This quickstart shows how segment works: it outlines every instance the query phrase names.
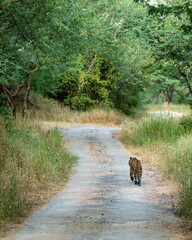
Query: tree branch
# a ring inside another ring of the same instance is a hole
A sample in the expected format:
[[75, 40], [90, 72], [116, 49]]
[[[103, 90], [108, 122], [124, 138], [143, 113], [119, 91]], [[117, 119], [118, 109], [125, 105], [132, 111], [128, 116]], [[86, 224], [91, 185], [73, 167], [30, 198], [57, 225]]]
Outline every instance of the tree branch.
[[92, 61], [91, 65], [90, 65], [88, 70], [85, 74], [80, 77], [79, 84], [81, 85], [86, 76], [88, 75], [90, 71], [93, 66], [97, 56], [97, 54], [95, 54], [94, 59]]
[[14, 98], [19, 92], [20, 92], [23, 87], [27, 82], [29, 75], [29, 73], [27, 73], [24, 81], [15, 92], [13, 95]]
[[[11, 101], [9, 97], [10, 96], [13, 95], [3, 86], [4, 93], [6, 96], [9, 104], [12, 110], [12, 106], [13, 106]], [[10, 94], [11, 94], [12, 95], [10, 95]]]
[[32, 70], [32, 71], [27, 87], [26, 92], [24, 97], [23, 110], [23, 121], [26, 122], [27, 112], [27, 102], [30, 90], [31, 84], [34, 74], [40, 67], [40, 64], [39, 66]]
[[7, 93], [10, 97], [14, 97], [12, 93], [3, 85], [3, 89], [5, 94], [7, 95]]
[[181, 75], [182, 75], [185, 80], [185, 81], [187, 84], [190, 94], [192, 95], [192, 88], [188, 79], [186, 73], [184, 73], [180, 68], [179, 71]]

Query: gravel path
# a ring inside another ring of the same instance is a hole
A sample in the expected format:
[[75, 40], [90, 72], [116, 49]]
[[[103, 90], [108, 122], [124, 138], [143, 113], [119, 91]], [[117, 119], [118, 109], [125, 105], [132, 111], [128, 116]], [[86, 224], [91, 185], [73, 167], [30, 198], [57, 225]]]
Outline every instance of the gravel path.
[[170, 209], [165, 202], [168, 199], [163, 199], [163, 195], [157, 196], [154, 186], [157, 176], [157, 172], [151, 167], [144, 165], [142, 183], [141, 187], [134, 185], [129, 178], [129, 168], [127, 163], [130, 156], [119, 142], [113, 137], [118, 128], [106, 127], [98, 127], [85, 126], [81, 127], [72, 127], [60, 129], [61, 132], [69, 142], [69, 150], [80, 158], [77, 164], [67, 187], [60, 193], [47, 205], [40, 210], [31, 215], [20, 231], [4, 239], [9, 240], [61, 240], [65, 239], [70, 240], [129, 240], [133, 239], [137, 240], [184, 239], [176, 230], [180, 223], [180, 219], [174, 216]]

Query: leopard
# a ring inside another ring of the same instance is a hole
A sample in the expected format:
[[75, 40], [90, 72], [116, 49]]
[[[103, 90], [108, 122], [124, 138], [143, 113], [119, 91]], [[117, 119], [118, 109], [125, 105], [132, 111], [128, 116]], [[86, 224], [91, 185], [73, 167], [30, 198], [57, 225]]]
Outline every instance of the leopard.
[[[135, 157], [130, 157], [129, 163], [130, 167], [130, 175], [131, 181], [134, 181], [135, 185], [141, 186], [142, 169], [142, 165], [140, 160], [139, 160]], [[134, 174], [134, 178], [133, 176]]]

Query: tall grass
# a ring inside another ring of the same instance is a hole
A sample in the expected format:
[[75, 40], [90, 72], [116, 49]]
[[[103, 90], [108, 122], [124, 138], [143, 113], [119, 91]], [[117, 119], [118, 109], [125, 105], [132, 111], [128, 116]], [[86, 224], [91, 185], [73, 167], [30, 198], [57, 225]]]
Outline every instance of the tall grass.
[[172, 118], [166, 119], [167, 118], [155, 117], [150, 117], [148, 118], [144, 118], [138, 121], [135, 121], [133, 125], [127, 124], [129, 125], [124, 125], [123, 128], [121, 135], [121, 140], [126, 143], [132, 143], [138, 145], [147, 145], [156, 143], [160, 141], [166, 142], [175, 141], [183, 134], [185, 133], [185, 131], [184, 127], [180, 125], [177, 121]]
[[174, 145], [170, 146], [167, 150], [167, 169], [168, 173], [171, 173], [178, 181], [180, 185], [180, 206], [179, 213], [182, 213], [192, 219], [192, 134], [184, 136], [182, 136]]
[[36, 96], [38, 95], [32, 95], [32, 101], [39, 107], [30, 106], [28, 110], [28, 119], [33, 119], [41, 121], [59, 121], [74, 124], [103, 124], [108, 125], [106, 124], [115, 125], [119, 125], [128, 117], [119, 111], [110, 109], [98, 108], [93, 109], [88, 111], [79, 113], [78, 111], [72, 111], [67, 107], [66, 107], [62, 104], [52, 99], [50, 99], [40, 96], [42, 95]]
[[[155, 154], [154, 148], [156, 152], [160, 153], [164, 161], [161, 167], [165, 170], [167, 174], [171, 174], [179, 186], [180, 201], [179, 212], [192, 219], [192, 117], [188, 116], [183, 118], [179, 120], [172, 118], [168, 119], [156, 117], [144, 118], [138, 121], [126, 124], [123, 127], [120, 136], [120, 140], [126, 145], [145, 146], [150, 154]], [[151, 158], [155, 158], [152, 155]]]
[[0, 120], [0, 201], [0, 228], [9, 220], [13, 220], [25, 215], [26, 211], [41, 197], [43, 191], [53, 187], [57, 183], [64, 182], [68, 179], [71, 167], [72, 167], [75, 161], [75, 157], [69, 155], [63, 145], [63, 141], [57, 129], [53, 129], [47, 133], [43, 132], [38, 125], [28, 124], [24, 126], [20, 123], [14, 123], [14, 126], [8, 129], [6, 129], [4, 125]]

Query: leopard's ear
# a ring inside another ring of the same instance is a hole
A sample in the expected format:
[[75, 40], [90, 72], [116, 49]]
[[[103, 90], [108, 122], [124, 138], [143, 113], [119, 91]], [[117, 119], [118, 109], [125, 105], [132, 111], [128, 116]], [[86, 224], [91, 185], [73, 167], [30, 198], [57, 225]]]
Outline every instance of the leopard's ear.
[[134, 158], [130, 157], [130, 160]]

